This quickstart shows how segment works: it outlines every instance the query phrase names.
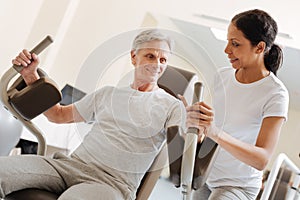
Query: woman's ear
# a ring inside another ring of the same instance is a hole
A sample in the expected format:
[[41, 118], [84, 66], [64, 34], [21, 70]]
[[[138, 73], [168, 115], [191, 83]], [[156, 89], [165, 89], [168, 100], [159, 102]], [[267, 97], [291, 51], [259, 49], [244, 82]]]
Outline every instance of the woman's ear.
[[264, 41], [260, 41], [256, 46], [256, 52], [259, 53], [263, 53], [264, 52], [266, 47], [266, 43]]
[[134, 66], [136, 63], [136, 53], [135, 55], [136, 51], [134, 50], [132, 50], [131, 53], [131, 61]]

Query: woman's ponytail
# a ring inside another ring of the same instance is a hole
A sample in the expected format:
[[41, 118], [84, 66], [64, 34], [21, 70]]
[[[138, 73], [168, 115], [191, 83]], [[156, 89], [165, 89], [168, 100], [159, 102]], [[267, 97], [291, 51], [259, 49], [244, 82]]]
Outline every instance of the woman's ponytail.
[[268, 52], [265, 53], [264, 58], [264, 63], [267, 69], [272, 72], [276, 75], [278, 70], [281, 66], [283, 61], [283, 54], [282, 50], [277, 44], [273, 44]]

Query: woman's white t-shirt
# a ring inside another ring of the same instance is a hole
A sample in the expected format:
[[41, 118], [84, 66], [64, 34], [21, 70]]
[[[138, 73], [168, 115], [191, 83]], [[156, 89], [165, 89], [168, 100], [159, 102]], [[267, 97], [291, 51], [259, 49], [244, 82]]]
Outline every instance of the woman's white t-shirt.
[[[232, 136], [246, 143], [255, 145], [263, 119], [271, 116], [275, 116], [287, 118], [289, 98], [288, 91], [281, 81], [271, 72], [270, 75], [258, 81], [248, 84], [243, 84], [237, 81], [235, 77], [235, 70], [231, 67], [226, 67], [219, 70], [216, 76], [214, 86], [214, 95], [213, 99], [214, 103], [215, 117], [216, 126], [220, 128]], [[223, 149], [221, 147], [207, 181], [207, 183], [210, 187], [227, 186], [250, 187], [255, 187], [259, 188], [261, 186], [262, 172], [240, 161]]]

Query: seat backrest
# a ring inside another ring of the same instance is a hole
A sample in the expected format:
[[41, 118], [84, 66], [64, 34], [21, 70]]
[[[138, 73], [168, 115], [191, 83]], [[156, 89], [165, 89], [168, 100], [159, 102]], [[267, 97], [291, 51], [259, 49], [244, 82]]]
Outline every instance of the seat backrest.
[[[186, 98], [188, 102], [192, 102], [193, 90], [193, 85], [198, 79], [195, 73], [174, 67], [168, 66], [165, 72], [160, 78], [158, 82], [159, 87], [163, 89], [167, 92], [173, 96], [177, 98], [178, 94], [182, 95]], [[168, 149], [166, 144], [164, 144], [160, 152], [157, 156], [152, 165], [148, 171], [144, 176], [138, 189], [137, 194], [137, 200], [147, 200], [149, 197], [163, 169], [166, 166], [168, 158]]]

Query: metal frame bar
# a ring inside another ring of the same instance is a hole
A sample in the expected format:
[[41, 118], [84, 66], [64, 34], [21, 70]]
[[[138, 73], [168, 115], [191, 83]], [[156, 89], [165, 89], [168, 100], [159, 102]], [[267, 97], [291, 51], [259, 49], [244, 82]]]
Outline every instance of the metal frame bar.
[[[300, 169], [288, 158], [286, 154], [282, 153], [280, 154], [279, 154], [273, 165], [272, 169], [271, 169], [269, 177], [266, 183], [266, 185], [261, 198], [263, 200], [268, 200], [271, 194], [272, 189], [274, 185], [276, 178], [281, 167], [286, 167], [296, 174], [296, 175], [293, 180], [293, 184], [292, 187], [294, 188], [298, 188], [300, 183]], [[295, 196], [297, 191], [295, 189]]]

